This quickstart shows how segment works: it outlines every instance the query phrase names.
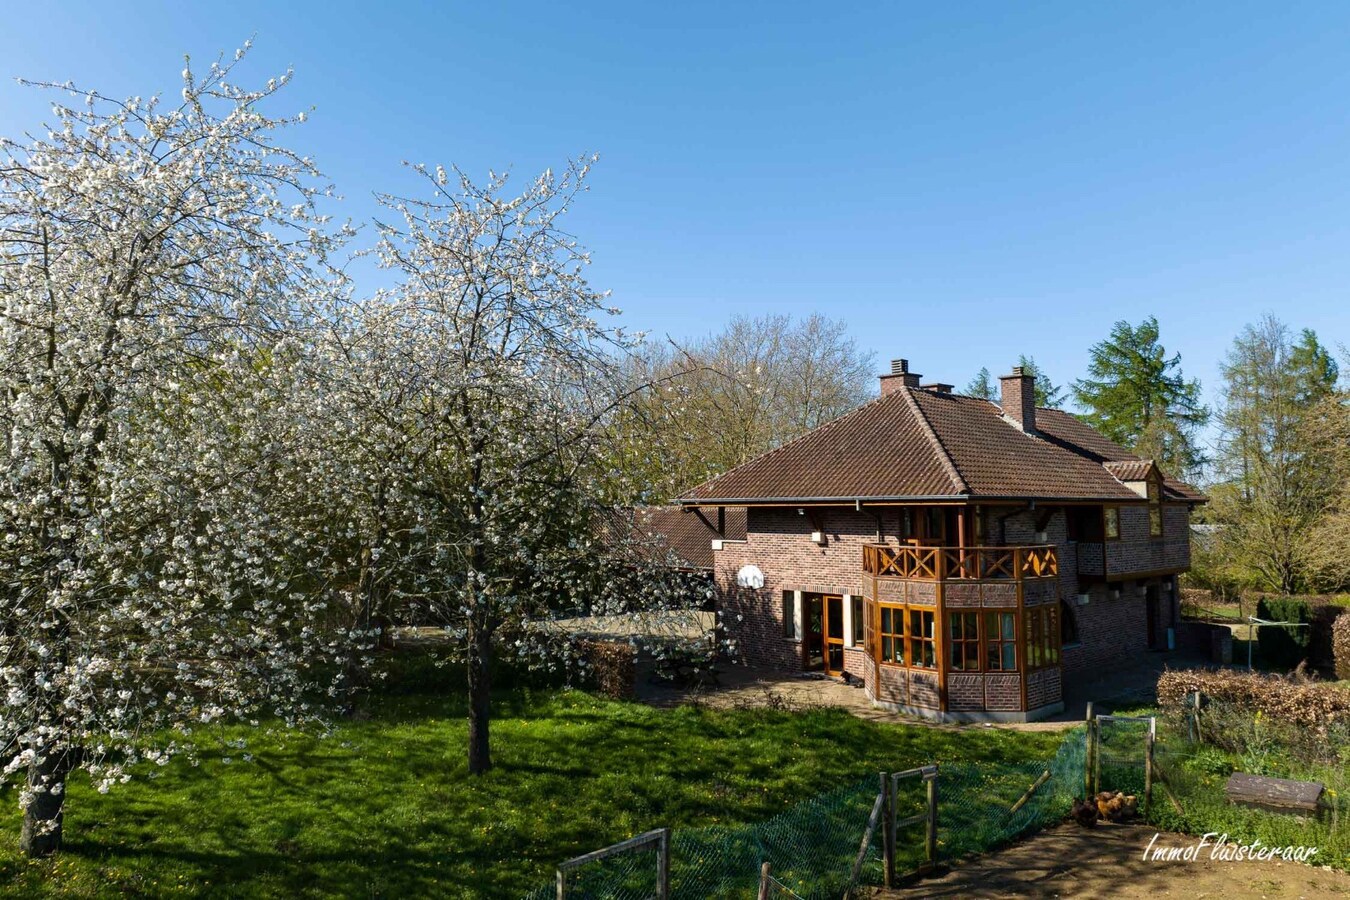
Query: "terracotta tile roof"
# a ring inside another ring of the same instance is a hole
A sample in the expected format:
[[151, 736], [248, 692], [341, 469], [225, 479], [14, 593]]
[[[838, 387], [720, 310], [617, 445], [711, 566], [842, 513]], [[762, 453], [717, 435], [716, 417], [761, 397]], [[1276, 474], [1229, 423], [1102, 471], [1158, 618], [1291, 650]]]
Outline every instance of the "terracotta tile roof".
[[[1139, 459], [1062, 410], [1037, 410], [1037, 434], [1027, 434], [1004, 418], [998, 405], [980, 399], [913, 388], [900, 388], [684, 494], [679, 501], [716, 503], [828, 500], [924, 499], [946, 497], [1139, 501], [1139, 496], [1104, 467], [1103, 462]], [[1199, 502], [1205, 498], [1192, 488], [1169, 478], [1165, 483], [1171, 497]]]
[[[711, 543], [712, 539], [744, 540], [746, 536], [746, 511], [744, 507], [727, 507], [724, 514], [725, 532], [721, 536], [695, 513], [679, 506], [648, 506], [621, 510], [601, 531], [612, 541], [624, 533], [630, 538], [641, 555], [651, 562], [668, 563], [681, 568], [713, 569], [714, 559]], [[715, 525], [718, 517], [715, 509], [704, 512], [706, 518]]]
[[1133, 459], [1131, 460], [1109, 461], [1102, 464], [1114, 477], [1123, 482], [1135, 482], [1147, 480], [1156, 468], [1153, 460]]

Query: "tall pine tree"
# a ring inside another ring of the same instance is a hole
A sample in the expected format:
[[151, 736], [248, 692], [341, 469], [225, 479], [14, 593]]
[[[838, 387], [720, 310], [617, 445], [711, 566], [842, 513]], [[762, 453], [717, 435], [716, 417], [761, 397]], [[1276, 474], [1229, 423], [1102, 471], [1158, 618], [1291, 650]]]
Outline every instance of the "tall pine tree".
[[1210, 410], [1202, 404], [1200, 383], [1195, 379], [1188, 380], [1182, 375], [1180, 354], [1168, 355], [1160, 340], [1157, 318], [1150, 316], [1135, 326], [1124, 320], [1116, 322], [1109, 337], [1090, 348], [1089, 377], [1073, 382], [1072, 391], [1076, 403], [1085, 410], [1084, 420], [1107, 436], [1145, 458], [1156, 460], [1165, 470], [1182, 477], [1195, 476], [1206, 460], [1198, 445], [1198, 433], [1209, 420]]
[[964, 393], [968, 396], [990, 401], [997, 401], [998, 394], [993, 385], [990, 370], [986, 367], [982, 367], [966, 386]]
[[1064, 396], [1062, 387], [1053, 383], [1032, 357], [1020, 354], [1018, 364], [1026, 374], [1035, 377], [1036, 406], [1044, 408], [1063, 408]]

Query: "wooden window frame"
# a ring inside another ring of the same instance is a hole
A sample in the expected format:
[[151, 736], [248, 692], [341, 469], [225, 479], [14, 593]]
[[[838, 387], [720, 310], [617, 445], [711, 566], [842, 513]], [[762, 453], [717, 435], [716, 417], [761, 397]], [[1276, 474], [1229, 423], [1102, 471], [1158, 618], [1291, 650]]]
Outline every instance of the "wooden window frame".
[[851, 594], [846, 598], [850, 606], [852, 647], [866, 649], [866, 627], [867, 606], [865, 598], [860, 594]]
[[[906, 608], [905, 622], [905, 666], [912, 669], [936, 670], [940, 667], [937, 650], [938, 638], [937, 621], [937, 609], [928, 607], [912, 606]], [[927, 646], [931, 655], [932, 665], [915, 664], [915, 647], [921, 649]], [[915, 636], [913, 627], [915, 615], [921, 624], [925, 616], [930, 619], [930, 635], [919, 634]]]
[[[1021, 652], [1019, 646], [1020, 628], [1017, 613], [1004, 610], [982, 610], [985, 617], [984, 626], [984, 649], [985, 655], [982, 661], [984, 672], [1020, 672]], [[1013, 623], [1013, 635], [1009, 638], [1002, 637], [1002, 616], [1010, 616]], [[1009, 668], [1002, 665], [1004, 653], [1003, 648], [1010, 645], [1013, 649], [1013, 665]], [[995, 667], [990, 664], [989, 647], [998, 646], [998, 655], [999, 665]], [[1000, 627], [991, 630], [988, 626], [990, 617], [994, 617]]]
[[[975, 673], [983, 671], [983, 662], [984, 649], [982, 637], [981, 610], [977, 609], [947, 610], [948, 621], [947, 640], [944, 654], [950, 672]], [[959, 637], [952, 625], [959, 618], [964, 622], [966, 617], [974, 618], [974, 637], [970, 636], [964, 623], [959, 630]], [[974, 666], [964, 665], [960, 668], [951, 665], [959, 645], [964, 662], [969, 663], [973, 658]], [[969, 652], [972, 644], [975, 649], [972, 657]]]
[[[907, 620], [907, 608], [903, 605], [885, 604], [876, 602], [877, 616], [875, 638], [875, 660], [882, 665], [904, 666], [907, 650], [905, 638], [905, 624]], [[883, 650], [887, 637], [892, 639], [892, 658], [888, 660], [883, 657]], [[892, 631], [884, 631], [885, 614], [888, 610], [891, 614]], [[895, 619], [896, 614], [901, 615], [899, 632], [894, 631]], [[899, 655], [898, 660], [894, 649], [899, 646]]]
[[[1102, 507], [1102, 525], [1103, 541], [1108, 542], [1120, 541], [1121, 537], [1122, 529], [1120, 511], [1121, 507], [1117, 505], [1107, 505]], [[1115, 529], [1116, 535], [1112, 536], [1108, 523], [1113, 512], [1114, 513]]]
[[1062, 653], [1058, 604], [1047, 604], [1043, 606], [1027, 608], [1024, 612], [1026, 619], [1026, 648], [1025, 652], [1026, 668], [1028, 672], [1054, 667], [1060, 665]]
[[1146, 489], [1148, 504], [1149, 526], [1150, 539], [1163, 539], [1165, 535], [1165, 528], [1162, 503], [1162, 487], [1160, 482], [1155, 478], [1148, 481]]

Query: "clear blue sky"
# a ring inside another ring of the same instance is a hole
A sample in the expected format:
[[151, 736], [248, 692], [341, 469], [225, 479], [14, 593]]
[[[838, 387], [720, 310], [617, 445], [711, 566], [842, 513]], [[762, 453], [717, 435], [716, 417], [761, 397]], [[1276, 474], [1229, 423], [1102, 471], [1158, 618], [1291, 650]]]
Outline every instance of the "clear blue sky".
[[629, 325], [686, 338], [716, 329], [731, 313], [820, 312], [844, 319], [880, 363], [903, 354], [926, 376], [962, 384], [982, 365], [1004, 372], [1020, 352], [1032, 355], [1060, 383], [1082, 374], [1088, 348], [1118, 319], [1158, 315], [1166, 342], [1212, 393], [1219, 360], [1238, 328], [1269, 310], [1335, 345], [1350, 337], [1350, 4], [1192, 4], [534, 3], [18, 3], [0, 2], [0, 133], [12, 135], [41, 123], [49, 102], [8, 77], [72, 79], [118, 94], [176, 93], [183, 52], [203, 62], [257, 34], [247, 73], [262, 79], [294, 64], [293, 109], [318, 108], [290, 143], [313, 154], [345, 193], [352, 218], [370, 215], [370, 190], [410, 188], [400, 160], [458, 164], [473, 173], [510, 167], [522, 177], [591, 149], [603, 158], [571, 227], [594, 252], [593, 280], [612, 289]]

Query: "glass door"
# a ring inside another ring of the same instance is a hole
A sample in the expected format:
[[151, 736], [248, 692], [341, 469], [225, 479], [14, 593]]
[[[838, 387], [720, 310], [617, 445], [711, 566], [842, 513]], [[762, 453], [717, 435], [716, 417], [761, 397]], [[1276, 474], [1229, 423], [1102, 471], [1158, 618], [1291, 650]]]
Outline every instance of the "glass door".
[[825, 614], [825, 671], [829, 674], [840, 674], [844, 669], [844, 639], [843, 596], [825, 596], [824, 600]]
[[806, 594], [803, 598], [804, 615], [803, 642], [804, 666], [807, 671], [821, 670], [825, 664], [825, 610], [822, 596], [816, 594]]

